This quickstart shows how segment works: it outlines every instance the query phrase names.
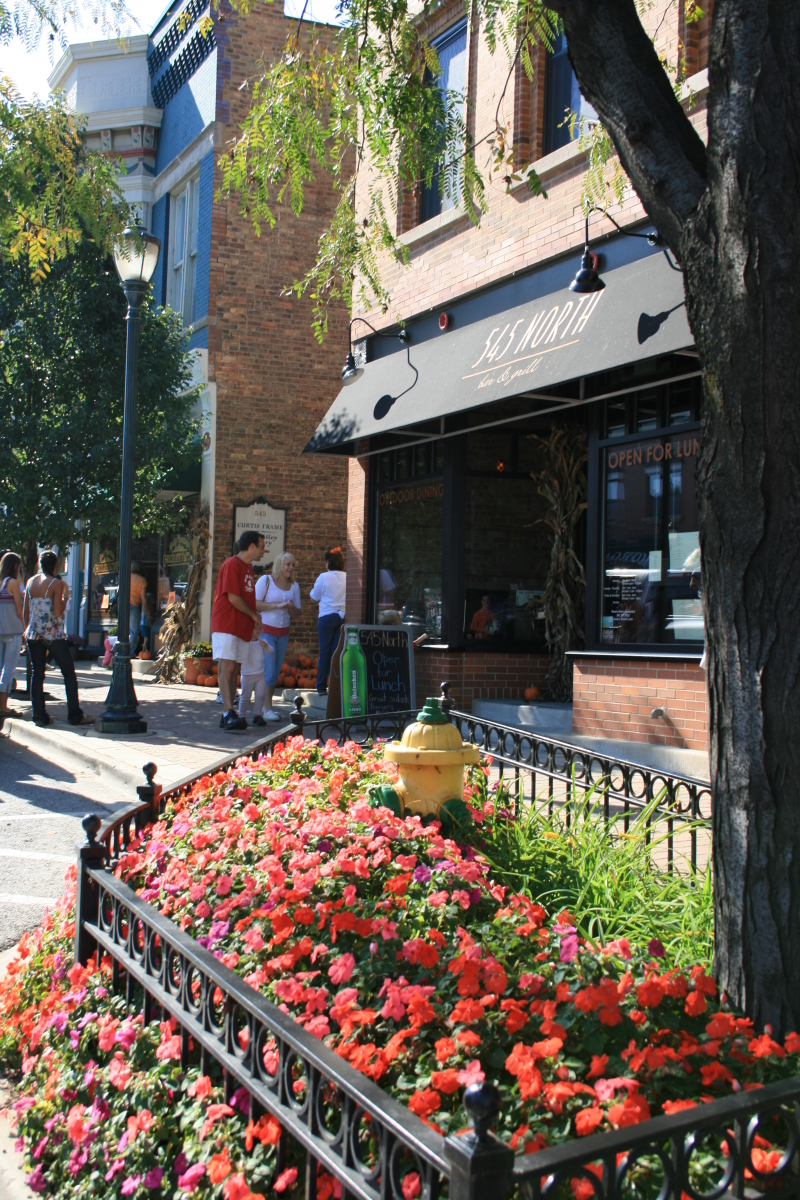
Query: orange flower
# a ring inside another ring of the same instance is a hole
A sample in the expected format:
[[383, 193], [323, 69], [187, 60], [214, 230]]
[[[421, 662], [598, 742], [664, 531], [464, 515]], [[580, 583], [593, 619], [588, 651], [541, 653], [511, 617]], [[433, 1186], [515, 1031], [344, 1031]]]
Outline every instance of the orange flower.
[[593, 1055], [591, 1060], [590, 1069], [587, 1078], [592, 1079], [602, 1077], [605, 1071], [608, 1061], [608, 1055]]
[[688, 1015], [693, 1017], [701, 1015], [706, 1011], [707, 1006], [705, 996], [699, 991], [694, 991], [689, 993], [684, 1006], [684, 1010]]
[[208, 1177], [212, 1184], [219, 1184], [229, 1175], [232, 1169], [227, 1146], [226, 1146], [222, 1152], [213, 1156], [210, 1160], [208, 1166]]
[[616, 1127], [624, 1127], [634, 1125], [649, 1119], [651, 1115], [649, 1107], [643, 1096], [635, 1093], [627, 1095], [624, 1103], [614, 1105], [608, 1112], [609, 1121]]

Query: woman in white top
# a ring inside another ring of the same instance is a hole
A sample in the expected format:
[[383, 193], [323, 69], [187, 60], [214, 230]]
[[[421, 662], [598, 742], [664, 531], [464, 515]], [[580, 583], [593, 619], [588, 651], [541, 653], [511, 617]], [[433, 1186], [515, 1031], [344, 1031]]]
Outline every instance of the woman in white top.
[[319, 604], [318, 626], [319, 646], [319, 655], [316, 687], [319, 694], [326, 694], [328, 677], [332, 656], [337, 645], [345, 614], [346, 580], [343, 555], [339, 546], [325, 553], [327, 570], [319, 575], [310, 593], [310, 598]]
[[261, 640], [273, 651], [265, 655], [264, 671], [265, 681], [264, 719], [277, 722], [281, 719], [272, 708], [273, 693], [289, 642], [289, 630], [291, 615], [299, 615], [301, 611], [301, 598], [299, 586], [294, 577], [296, 561], [290, 553], [285, 552], [276, 557], [270, 574], [261, 575], [255, 584], [256, 609], [262, 614], [262, 631]]

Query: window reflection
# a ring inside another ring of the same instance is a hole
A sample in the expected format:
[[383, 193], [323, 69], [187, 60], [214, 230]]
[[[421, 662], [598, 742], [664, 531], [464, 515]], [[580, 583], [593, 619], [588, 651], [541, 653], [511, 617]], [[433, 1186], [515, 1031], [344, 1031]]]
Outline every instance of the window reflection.
[[604, 452], [605, 488], [602, 618], [601, 640], [605, 643], [662, 643], [704, 640], [695, 468], [700, 438], [689, 433], [607, 448]]

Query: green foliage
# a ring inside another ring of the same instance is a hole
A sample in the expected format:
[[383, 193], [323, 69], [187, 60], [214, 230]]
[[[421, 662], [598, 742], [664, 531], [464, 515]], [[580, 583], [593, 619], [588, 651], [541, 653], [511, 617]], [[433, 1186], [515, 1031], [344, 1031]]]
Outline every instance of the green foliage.
[[[74, 253], [78, 245], [89, 239], [107, 251], [128, 218], [128, 208], [120, 190], [116, 165], [101, 154], [87, 151], [74, 117], [61, 101], [46, 104], [22, 100], [9, 80], [0, 78], [0, 264], [26, 263], [34, 282], [42, 283], [53, 264]], [[0, 29], [4, 11], [0, 0]]]
[[[640, 812], [632, 812], [627, 832], [624, 814], [612, 804], [608, 824], [604, 822], [602, 789], [591, 790], [572, 804], [568, 829], [565, 810], [556, 805], [552, 814], [543, 795], [534, 806], [525, 803], [515, 821], [508, 821], [503, 814], [514, 809], [513, 799], [503, 786], [492, 793], [493, 805], [485, 805], [489, 796], [482, 770], [473, 770], [469, 783], [490, 815], [484, 827], [487, 840], [483, 848], [498, 879], [515, 890], [525, 892], [553, 913], [565, 908], [575, 915], [580, 933], [598, 946], [622, 936], [641, 946], [656, 938], [664, 944], [667, 960], [681, 967], [695, 961], [710, 962], [713, 956], [713, 905], [710, 867], [696, 873], [676, 851], [674, 874], [660, 870], [653, 864], [666, 858], [664, 823], [657, 822], [658, 796]], [[691, 830], [710, 836], [703, 825], [674, 826], [687, 839]]]
[[0, 46], [9, 43], [16, 37], [22, 42], [27, 50], [34, 51], [38, 48], [43, 33], [64, 49], [67, 45], [66, 26], [72, 23], [80, 28], [82, 19], [88, 16], [93, 26], [105, 37], [120, 35], [122, 22], [131, 16], [124, 0], [14, 0], [13, 6], [4, 0], [0, 0]]
[[[0, 521], [0, 540], [8, 546], [35, 543], [66, 545], [73, 539], [76, 519], [83, 520], [85, 540], [117, 535], [119, 526], [126, 331], [126, 304], [113, 267], [94, 244], [83, 242], [70, 257], [56, 263], [43, 284], [32, 283], [25, 264], [6, 266], [0, 276], [0, 490], [6, 510]], [[191, 411], [197, 395], [192, 389], [192, 361], [178, 316], [144, 304], [140, 348], [134, 520], [138, 533], [170, 527], [180, 519], [180, 504], [165, 505], [155, 501], [157, 491], [169, 488], [169, 474], [197, 456], [196, 427]]]

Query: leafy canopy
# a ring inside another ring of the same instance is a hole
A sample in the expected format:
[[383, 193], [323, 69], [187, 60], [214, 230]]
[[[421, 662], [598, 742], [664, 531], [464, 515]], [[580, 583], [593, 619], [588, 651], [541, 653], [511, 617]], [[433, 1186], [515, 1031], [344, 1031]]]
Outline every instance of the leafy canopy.
[[[249, 215], [258, 235], [263, 225], [274, 226], [276, 206], [287, 204], [296, 215], [302, 209], [305, 185], [322, 169], [329, 174], [340, 197], [335, 214], [320, 238], [315, 266], [293, 286], [300, 294], [308, 291], [314, 302], [314, 329], [321, 340], [327, 329], [328, 305], [336, 300], [368, 310], [375, 304], [386, 312], [391, 299], [381, 279], [381, 254], [387, 250], [405, 261], [406, 249], [398, 240], [395, 215], [405, 196], [416, 199], [422, 182], [429, 188], [433, 181], [476, 223], [487, 209], [487, 183], [498, 174], [508, 188], [524, 178], [533, 194], [547, 196], [531, 163], [521, 160], [504, 119], [517, 62], [532, 80], [540, 43], [550, 52], [563, 27], [559, 17], [538, 0], [478, 0], [464, 7], [473, 31], [479, 29], [492, 53], [502, 50], [508, 62], [508, 73], [493, 116], [486, 128], [478, 128], [469, 98], [435, 85], [442, 70], [430, 36], [431, 19], [441, 4], [433, 0], [339, 0], [340, 28], [306, 27], [302, 19], [294, 26], [282, 54], [251, 82], [251, 109], [222, 167], [222, 193], [240, 195], [242, 213]], [[588, 159], [584, 207], [620, 199], [626, 182], [604, 128], [565, 114]], [[255, 0], [233, 0], [237, 12], [247, 14]], [[692, 9], [687, 19], [696, 20], [701, 11]], [[673, 86], [680, 84], [680, 69], [674, 76]]]
[[[0, 509], [0, 542], [11, 547], [31, 543], [68, 545], [73, 539], [76, 519], [83, 520], [85, 541], [119, 534], [126, 331], [126, 303], [113, 266], [95, 244], [84, 242], [67, 258], [57, 261], [44, 282], [36, 285], [22, 263], [5, 267], [0, 275], [0, 491], [6, 512]], [[192, 386], [192, 360], [178, 315], [143, 305], [139, 363], [134, 520], [138, 534], [168, 528], [181, 518], [180, 499], [167, 505], [156, 500], [157, 492], [171, 489], [170, 476], [198, 456], [197, 423], [192, 414], [198, 393]]]
[[45, 104], [22, 99], [8, 78], [0, 80], [0, 263], [26, 263], [34, 283], [42, 282], [54, 263], [72, 253], [86, 238], [109, 251], [115, 236], [128, 220], [128, 208], [120, 190], [116, 164], [102, 155], [86, 150], [77, 121], [61, 100]]

